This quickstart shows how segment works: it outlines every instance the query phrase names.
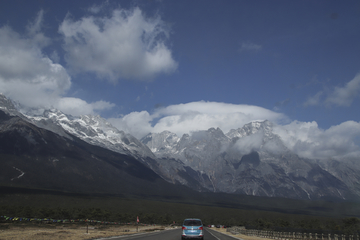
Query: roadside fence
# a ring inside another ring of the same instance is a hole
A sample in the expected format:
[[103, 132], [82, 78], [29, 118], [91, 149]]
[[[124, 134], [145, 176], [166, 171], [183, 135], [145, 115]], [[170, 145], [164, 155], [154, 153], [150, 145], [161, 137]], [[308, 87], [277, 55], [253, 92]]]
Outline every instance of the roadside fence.
[[288, 240], [292, 239], [307, 240], [360, 240], [359, 235], [352, 235], [338, 234], [326, 233], [328, 234], [322, 233], [316, 233], [294, 232], [289, 232], [269, 231], [263, 230], [245, 229], [245, 227], [229, 227], [231, 228], [227, 228], [227, 232], [229, 232], [235, 235], [237, 234], [241, 234], [249, 236], [254, 236], [258, 237], [271, 239]]

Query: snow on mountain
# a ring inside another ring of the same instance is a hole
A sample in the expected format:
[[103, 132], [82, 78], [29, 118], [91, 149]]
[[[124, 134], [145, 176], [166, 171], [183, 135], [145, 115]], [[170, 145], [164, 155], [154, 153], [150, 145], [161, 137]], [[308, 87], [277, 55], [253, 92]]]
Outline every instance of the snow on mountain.
[[153, 133], [149, 133], [149, 134], [142, 138], [141, 142], [145, 144], [149, 147], [152, 152], [157, 153], [161, 153], [162, 156], [162, 154], [167, 152], [167, 150], [170, 150], [169, 154], [173, 154], [175, 153], [170, 151], [172, 151], [174, 146], [180, 141], [180, 138], [175, 134], [168, 131], [164, 131], [164, 132], [157, 134]]
[[134, 157], [148, 166], [164, 179], [172, 183], [177, 183], [188, 186], [199, 191], [208, 191], [234, 193], [261, 196], [308, 199], [329, 198], [345, 199], [360, 198], [360, 170], [356, 163], [349, 161], [318, 161], [301, 158], [289, 150], [278, 135], [273, 132], [273, 124], [268, 121], [254, 121], [232, 130], [225, 134], [218, 128], [211, 128], [207, 130], [195, 131], [180, 137], [168, 131], [160, 133], [150, 133], [139, 141], [131, 135], [117, 129], [100, 116], [85, 115], [78, 117], [67, 115], [55, 109], [24, 109], [19, 105], [15, 105], [4, 96], [0, 94], [0, 109], [12, 116], [18, 116], [40, 127], [51, 131], [69, 139], [75, 136], [91, 144]]
[[272, 126], [270, 122], [268, 121], [254, 121], [247, 124], [240, 128], [236, 129], [232, 129], [225, 135], [231, 139], [236, 138], [240, 138], [248, 136], [256, 133], [261, 130], [263, 130], [266, 136], [268, 136], [271, 134]]
[[12, 101], [4, 96], [4, 95], [0, 93], [0, 109], [11, 116], [20, 116], [22, 115], [17, 109]]
[[138, 158], [144, 158], [149, 157], [154, 158], [154, 154], [150, 150], [131, 135], [119, 130], [113, 126], [104, 119], [99, 116], [85, 115], [78, 117], [69, 116], [55, 109], [53, 110], [45, 110], [42, 115], [37, 115], [33, 116], [24, 114], [35, 123], [44, 126], [44, 122], [51, 123], [62, 128], [68, 133], [78, 137], [83, 140], [91, 144], [99, 146], [124, 154], [136, 156]]
[[11, 115], [19, 116], [28, 121], [30, 121], [37, 126], [51, 131], [71, 139], [71, 135], [78, 137], [88, 143], [109, 149], [113, 151], [128, 155], [132, 155], [138, 159], [148, 158], [155, 158], [154, 154], [143, 144], [131, 135], [119, 130], [113, 126], [104, 119], [99, 116], [85, 115], [78, 117], [67, 115], [56, 109], [26, 109], [19, 105], [15, 106], [13, 102], [5, 97], [4, 95], [0, 95], [0, 108]]
[[[301, 158], [286, 148], [279, 136], [273, 133], [273, 123], [266, 121], [255, 121], [247, 124], [240, 128], [231, 130], [226, 135], [218, 128], [211, 128], [205, 131], [199, 131], [184, 135], [180, 138], [168, 131], [156, 134], [152, 133], [140, 140], [153, 150], [154, 154], [164, 162], [166, 158], [180, 160], [184, 166], [190, 167], [203, 177], [198, 179], [203, 187], [211, 191], [219, 192], [238, 193], [250, 195], [312, 199], [331, 197], [344, 199], [360, 195], [358, 190], [347, 176], [342, 176], [334, 166], [326, 165], [330, 169], [325, 169], [325, 164], [321, 165], [315, 161]], [[350, 170], [343, 165], [344, 172]]]

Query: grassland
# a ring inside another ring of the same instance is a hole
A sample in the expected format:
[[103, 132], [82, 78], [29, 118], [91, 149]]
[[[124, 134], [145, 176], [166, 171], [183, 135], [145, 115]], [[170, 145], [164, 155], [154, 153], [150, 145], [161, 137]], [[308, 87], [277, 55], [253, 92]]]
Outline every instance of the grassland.
[[[28, 218], [76, 219], [92, 219], [104, 222], [135, 223], [137, 215], [143, 224], [180, 224], [186, 217], [200, 217], [205, 224], [218, 224], [231, 226], [242, 225], [250, 228], [267, 229], [294, 229], [304, 231], [310, 231], [320, 229], [327, 231], [338, 231], [343, 230], [356, 231], [360, 230], [360, 221], [357, 217], [360, 213], [360, 204], [355, 202], [304, 201], [284, 199], [258, 198], [246, 196], [207, 194], [191, 197], [187, 199], [165, 198], [160, 198], [148, 196], [134, 196], [94, 195], [79, 194], [37, 190], [9, 189], [0, 192], [0, 216], [5, 216]], [[0, 223], [19, 227], [25, 221], [10, 221], [0, 217]], [[50, 226], [59, 227], [60, 223], [55, 223]]]
[[12, 224], [6, 229], [0, 229], [0, 240], [17, 240], [32, 239], [41, 240], [58, 239], [65, 240], [69, 239], [74, 240], [93, 239], [102, 238], [132, 234], [140, 232], [154, 231], [158, 230], [162, 230], [166, 227], [160, 226], [141, 226], [137, 227], [133, 225], [109, 226], [87, 226], [75, 224], [49, 225], [33, 225], [21, 224], [16, 225]]

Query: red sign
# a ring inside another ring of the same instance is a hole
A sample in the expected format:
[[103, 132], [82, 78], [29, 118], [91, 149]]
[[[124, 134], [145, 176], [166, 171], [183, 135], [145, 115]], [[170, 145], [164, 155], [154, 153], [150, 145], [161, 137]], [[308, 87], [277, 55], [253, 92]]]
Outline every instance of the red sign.
[[139, 217], [137, 215], [137, 223], [139, 223]]

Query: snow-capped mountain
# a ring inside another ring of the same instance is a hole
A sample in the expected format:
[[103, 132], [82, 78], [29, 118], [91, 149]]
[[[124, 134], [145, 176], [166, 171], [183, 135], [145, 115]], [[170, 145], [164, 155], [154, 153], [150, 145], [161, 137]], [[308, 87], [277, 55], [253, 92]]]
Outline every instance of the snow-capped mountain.
[[[33, 193], [39, 191], [43, 193], [47, 191], [61, 193], [61, 192], [81, 194], [115, 194], [119, 196], [135, 196], [144, 197], [148, 196], [181, 198], [194, 193], [194, 192], [181, 186], [178, 188], [167, 182], [147, 166], [140, 161], [131, 156], [122, 154], [90, 144], [74, 136], [70, 139], [45, 129], [38, 127], [30, 122], [16, 115], [10, 115], [1, 108], [0, 113], [0, 190], [11, 189], [10, 191]], [[179, 188], [186, 190], [180, 193]]]
[[154, 154], [145, 146], [134, 137], [131, 135], [119, 130], [113, 126], [104, 119], [99, 116], [85, 115], [78, 117], [67, 115], [55, 109], [51, 110], [45, 110], [42, 115], [29, 115], [28, 113], [24, 113], [25, 116], [38, 126], [55, 132], [59, 132], [57, 130], [59, 126], [67, 133], [78, 137], [88, 143], [106, 148], [123, 154], [136, 156], [138, 158], [147, 158], [145, 157], [155, 158]]
[[307, 199], [329, 198], [348, 199], [360, 197], [360, 170], [356, 162], [346, 161], [319, 161], [301, 158], [289, 150], [278, 135], [274, 133], [272, 123], [268, 121], [254, 121], [236, 129], [231, 130], [225, 134], [218, 128], [211, 128], [207, 130], [193, 132], [180, 137], [168, 131], [160, 133], [150, 133], [140, 140], [125, 132], [118, 130], [104, 119], [99, 116], [86, 115], [78, 117], [67, 115], [55, 109], [25, 109], [0, 94], [0, 110], [11, 116], [17, 116], [26, 121], [70, 140], [76, 137], [90, 144], [133, 157], [151, 169], [162, 178], [173, 184], [181, 184], [200, 191], [221, 192], [262, 196]]
[[75, 136], [90, 144], [102, 147], [123, 154], [132, 156], [144, 162], [149, 165], [150, 163], [146, 161], [147, 158], [154, 159], [155, 157], [151, 150], [137, 139], [131, 135], [117, 129], [104, 119], [99, 116], [85, 115], [78, 117], [65, 114], [58, 110], [54, 109], [31, 109], [23, 108], [21, 105], [14, 103], [3, 95], [0, 94], [0, 109], [12, 116], [18, 116], [25, 120], [30, 122], [39, 127], [53, 132], [70, 139]]
[[167, 181], [173, 183], [179, 183], [186, 186], [188, 182], [193, 182], [192, 187], [198, 190], [204, 190], [193, 178], [192, 174], [193, 170], [185, 167], [181, 168], [184, 163], [177, 161], [168, 161], [164, 162], [156, 157], [148, 147], [133, 136], [117, 129], [104, 119], [99, 116], [85, 115], [78, 117], [65, 114], [58, 110], [54, 109], [27, 109], [18, 104], [14, 103], [3, 95], [0, 94], [0, 109], [12, 116], [18, 116], [40, 128], [46, 129], [66, 138], [71, 139], [75, 136], [90, 144], [102, 147], [118, 153], [124, 154], [133, 157], [144, 164], [155, 172], [161, 177]]
[[[178, 159], [185, 165], [195, 170], [202, 178], [198, 178], [202, 186], [208, 190], [217, 192], [238, 193], [250, 195], [310, 199], [316, 199], [326, 197], [345, 199], [359, 196], [359, 188], [353, 181], [359, 183], [359, 175], [354, 171], [349, 174], [352, 168], [342, 162], [333, 161], [331, 165], [329, 162], [320, 162], [301, 158], [286, 148], [279, 136], [273, 133], [272, 123], [268, 121], [254, 121], [240, 128], [231, 130], [226, 135], [219, 129], [212, 128], [206, 131], [198, 131], [191, 134], [185, 134], [180, 138], [168, 131], [157, 134], [150, 134], [140, 140], [145, 144], [163, 161], [167, 159]], [[342, 169], [335, 165], [341, 165]]]

